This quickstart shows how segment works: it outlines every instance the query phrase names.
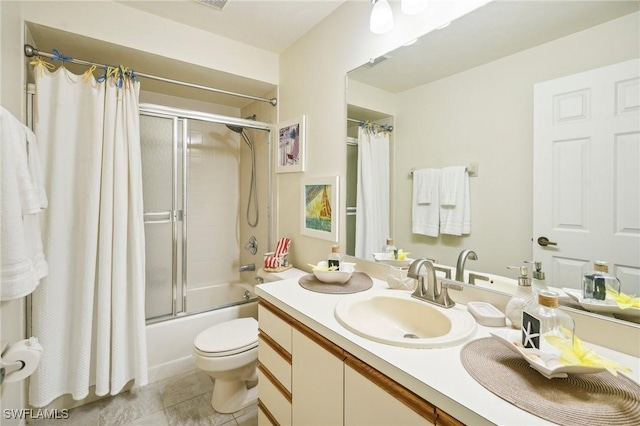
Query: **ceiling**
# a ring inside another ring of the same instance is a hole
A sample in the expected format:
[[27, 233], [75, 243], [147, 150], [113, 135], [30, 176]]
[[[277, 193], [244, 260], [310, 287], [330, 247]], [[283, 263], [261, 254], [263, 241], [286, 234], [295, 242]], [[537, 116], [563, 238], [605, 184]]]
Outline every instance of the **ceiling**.
[[[397, 49], [381, 58], [372, 66], [362, 66], [349, 73], [349, 78], [392, 93], [398, 93], [498, 59], [640, 10], [640, 2], [627, 0], [621, 1], [511, 1], [496, 0], [460, 18], [448, 26], [425, 35], [415, 44]], [[630, 37], [639, 37], [630, 33]]]
[[[346, 0], [229, 0], [221, 11], [193, 0], [182, 0], [174, 1], [157, 0], [153, 1], [116, 1], [126, 6], [134, 8], [256, 47], [278, 53], [283, 51], [341, 5]], [[48, 53], [55, 49], [64, 54], [75, 58], [107, 65], [124, 64], [138, 72], [157, 75], [161, 77], [263, 98], [275, 89], [275, 85], [180, 61], [37, 24], [27, 23], [29, 31], [38, 50]], [[148, 79], [142, 79], [142, 90], [240, 108], [253, 101], [248, 99], [165, 83]], [[83, 73], [87, 67], [67, 63], [66, 67], [76, 73]]]

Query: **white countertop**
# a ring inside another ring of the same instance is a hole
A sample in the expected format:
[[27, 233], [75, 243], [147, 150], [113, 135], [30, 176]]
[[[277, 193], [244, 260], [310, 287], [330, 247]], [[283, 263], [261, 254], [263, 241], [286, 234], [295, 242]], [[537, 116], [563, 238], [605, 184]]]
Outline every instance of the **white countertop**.
[[[470, 376], [461, 363], [460, 354], [463, 344], [447, 348], [431, 349], [416, 349], [396, 347], [371, 341], [354, 334], [339, 324], [334, 315], [335, 304], [348, 295], [319, 293], [303, 289], [295, 278], [256, 285], [256, 294], [341, 347], [441, 409], [466, 424], [533, 425], [552, 424], [509, 403], [487, 390]], [[601, 355], [634, 369], [630, 376], [640, 383], [640, 359], [594, 345], [590, 345]], [[496, 329], [478, 325], [474, 339], [490, 336], [488, 331]], [[386, 282], [373, 278], [373, 289], [389, 288]], [[452, 309], [467, 309], [459, 304]]]

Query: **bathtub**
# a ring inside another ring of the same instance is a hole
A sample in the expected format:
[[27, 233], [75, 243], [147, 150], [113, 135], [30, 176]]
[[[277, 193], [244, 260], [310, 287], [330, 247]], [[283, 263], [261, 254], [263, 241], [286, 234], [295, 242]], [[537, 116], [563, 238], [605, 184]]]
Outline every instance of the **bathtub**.
[[[165, 321], [146, 325], [149, 383], [157, 381], [179, 374], [187, 373], [196, 369], [191, 356], [194, 339], [198, 333], [215, 324], [237, 318], [253, 317], [257, 319], [257, 299], [252, 285], [243, 282], [218, 284], [195, 289], [187, 291], [187, 307], [190, 313]], [[250, 292], [250, 300], [244, 300], [246, 291]], [[211, 309], [212, 305], [216, 307], [212, 310], [200, 311], [204, 309]]]

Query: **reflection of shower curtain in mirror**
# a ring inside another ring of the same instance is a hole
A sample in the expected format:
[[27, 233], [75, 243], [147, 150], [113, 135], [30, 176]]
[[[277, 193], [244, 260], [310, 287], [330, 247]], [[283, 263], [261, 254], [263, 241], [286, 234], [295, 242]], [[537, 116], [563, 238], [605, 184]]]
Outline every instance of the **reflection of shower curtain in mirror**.
[[386, 131], [378, 132], [360, 127], [358, 134], [358, 162], [356, 232], [355, 257], [373, 260], [372, 253], [380, 252], [387, 238], [391, 237], [389, 233], [390, 210], [389, 199], [389, 135]]
[[138, 96], [139, 84], [124, 78], [116, 82], [112, 76], [100, 84], [90, 74], [86, 80], [62, 67], [50, 74], [42, 65], [36, 65], [35, 132], [38, 138], [49, 208], [42, 217], [44, 250], [50, 266], [49, 274], [33, 295], [33, 335], [38, 337], [44, 349], [39, 367], [30, 379], [30, 404], [36, 407], [45, 406], [61, 395], [70, 394], [77, 400], [87, 397], [92, 384], [97, 395], [116, 394], [133, 378], [138, 386], [147, 383], [147, 362], [144, 308], [144, 240]]

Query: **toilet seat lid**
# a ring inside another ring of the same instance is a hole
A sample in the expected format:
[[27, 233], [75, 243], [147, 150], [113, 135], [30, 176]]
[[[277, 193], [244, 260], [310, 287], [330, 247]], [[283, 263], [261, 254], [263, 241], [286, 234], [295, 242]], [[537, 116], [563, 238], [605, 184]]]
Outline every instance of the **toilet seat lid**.
[[197, 335], [194, 341], [194, 346], [199, 352], [203, 352], [209, 354], [236, 352], [239, 350], [245, 350], [257, 345], [258, 335], [258, 322], [253, 318], [241, 318], [228, 321], [215, 325], [203, 331]]

